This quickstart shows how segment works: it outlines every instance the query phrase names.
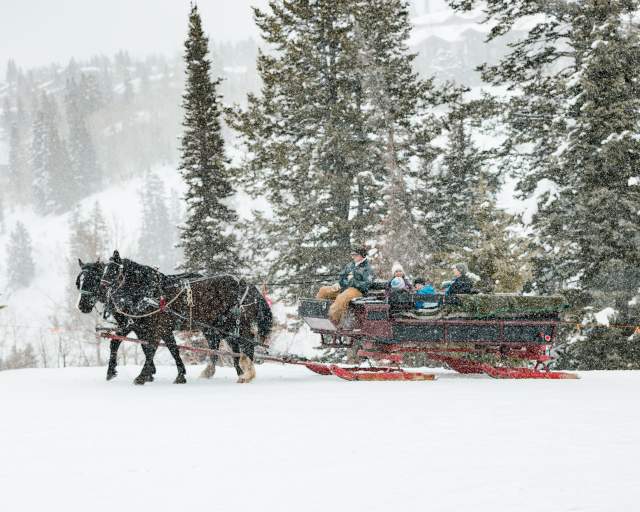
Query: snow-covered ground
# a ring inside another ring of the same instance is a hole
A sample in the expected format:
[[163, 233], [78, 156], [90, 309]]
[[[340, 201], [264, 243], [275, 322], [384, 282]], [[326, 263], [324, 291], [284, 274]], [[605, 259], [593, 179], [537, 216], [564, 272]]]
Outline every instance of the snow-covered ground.
[[116, 381], [104, 382], [105, 368], [80, 368], [7, 371], [0, 373], [0, 497], [4, 511], [64, 510], [68, 512], [148, 510], [167, 511], [407, 511], [629, 511], [636, 510], [639, 494], [637, 461], [640, 457], [640, 410], [638, 403], [640, 372], [587, 372], [577, 381], [526, 381], [496, 380], [443, 373], [436, 382], [348, 382], [312, 374], [303, 368], [266, 364], [258, 367], [258, 379], [250, 385], [236, 385], [233, 369], [223, 368], [211, 382], [197, 379], [199, 368], [190, 367], [186, 386], [173, 385], [174, 367], [160, 367], [156, 382], [138, 388], [131, 383], [139, 368], [123, 367]]

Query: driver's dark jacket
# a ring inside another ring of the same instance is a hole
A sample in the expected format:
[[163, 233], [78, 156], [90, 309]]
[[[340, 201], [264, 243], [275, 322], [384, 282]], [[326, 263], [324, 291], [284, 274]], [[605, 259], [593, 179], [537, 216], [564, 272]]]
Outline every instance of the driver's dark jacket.
[[[367, 257], [358, 264], [352, 261], [346, 265], [340, 274], [339, 283], [341, 290], [351, 287], [358, 289], [361, 293], [366, 294], [373, 279], [373, 272], [370, 266]], [[352, 278], [348, 278], [350, 274]]]

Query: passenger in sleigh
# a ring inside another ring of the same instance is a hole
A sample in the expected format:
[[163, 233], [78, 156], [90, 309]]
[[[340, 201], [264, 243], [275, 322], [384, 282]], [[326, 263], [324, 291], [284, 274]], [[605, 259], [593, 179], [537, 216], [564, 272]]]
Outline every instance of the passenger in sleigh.
[[[420, 277], [415, 279], [415, 283], [414, 283], [416, 298], [419, 296], [432, 296], [436, 294], [436, 291], [431, 281], [428, 281]], [[439, 305], [436, 298], [436, 302], [432, 302], [416, 301], [415, 304], [416, 309], [421, 309], [434, 308]]]
[[330, 306], [328, 314], [329, 318], [335, 325], [339, 324], [348, 307], [351, 300], [361, 297], [367, 293], [373, 280], [373, 272], [369, 264], [366, 247], [359, 247], [353, 249], [351, 253], [352, 261], [345, 266], [339, 277], [339, 282], [334, 285], [330, 286], [321, 287], [316, 296], [317, 299], [329, 299], [334, 300], [333, 304]]
[[385, 291], [385, 295], [388, 299], [392, 292], [396, 292], [399, 290], [404, 290], [411, 291], [413, 288], [410, 282], [407, 278], [403, 268], [401, 264], [395, 261], [392, 266], [392, 278], [388, 282]]
[[467, 265], [464, 263], [455, 263], [452, 267], [454, 278], [445, 290], [445, 302], [451, 304], [458, 304], [461, 302], [454, 295], [467, 294], [478, 293], [474, 288], [474, 282], [470, 277]]
[[400, 311], [405, 311], [413, 308], [413, 287], [406, 275], [403, 268], [399, 263], [395, 262], [392, 267], [392, 278], [387, 283], [385, 290], [385, 296], [390, 306], [392, 313]]
[[445, 295], [467, 294], [474, 293], [473, 286], [474, 283], [468, 274], [468, 266], [464, 263], [457, 263], [452, 266], [452, 269], [455, 277], [445, 291]]

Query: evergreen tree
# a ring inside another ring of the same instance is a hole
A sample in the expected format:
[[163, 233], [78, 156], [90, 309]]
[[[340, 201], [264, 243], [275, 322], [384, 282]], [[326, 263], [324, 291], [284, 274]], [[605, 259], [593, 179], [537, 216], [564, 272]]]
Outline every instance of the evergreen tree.
[[[548, 3], [520, 0], [508, 3], [490, 0], [485, 11], [496, 21], [490, 37], [496, 37], [508, 31], [518, 19], [533, 14], [543, 14], [543, 18], [498, 66], [485, 68], [485, 78], [519, 89], [523, 94], [514, 101], [507, 120], [510, 128], [509, 165], [515, 165], [514, 151], [523, 143], [532, 143], [532, 150], [522, 162], [527, 175], [521, 176], [520, 187], [524, 194], [535, 194], [538, 208], [532, 224], [537, 248], [534, 263], [534, 285], [540, 291], [553, 291], [568, 287], [580, 288], [591, 295], [590, 307], [594, 310], [610, 307], [617, 311], [618, 321], [630, 320], [633, 308], [628, 306], [640, 287], [640, 278], [637, 273], [640, 244], [637, 217], [640, 206], [640, 190], [630, 185], [637, 172], [640, 146], [635, 136], [640, 119], [638, 96], [640, 45], [638, 31], [632, 20], [639, 6], [636, 0], [588, 0]], [[614, 349], [615, 339], [627, 338], [631, 333], [612, 329], [604, 337], [600, 328], [582, 334], [581, 341], [571, 346], [577, 361], [598, 346], [605, 351], [608, 343]], [[635, 351], [627, 351], [619, 360], [637, 361]], [[587, 365], [595, 360], [589, 356]]]
[[168, 252], [168, 259], [167, 268], [176, 269], [181, 261], [183, 261], [183, 252], [179, 245], [180, 235], [180, 228], [184, 223], [183, 206], [183, 202], [179, 194], [175, 189], [171, 189], [169, 196], [169, 204], [168, 208], [169, 214], [169, 226], [166, 230], [171, 233], [172, 246]]
[[29, 286], [35, 274], [35, 264], [33, 259], [31, 238], [26, 228], [23, 223], [18, 221], [10, 235], [6, 257], [7, 285], [12, 289], [16, 289]]
[[[270, 1], [268, 11], [255, 10], [255, 18], [265, 40], [276, 51], [258, 56], [258, 68], [263, 83], [261, 95], [249, 95], [247, 110], [235, 114], [232, 124], [242, 134], [249, 156], [242, 170], [243, 184], [255, 195], [266, 195], [273, 208], [273, 218], [266, 218], [259, 231], [273, 240], [269, 251], [279, 255], [274, 267], [289, 275], [337, 272], [341, 267], [352, 243], [362, 243], [380, 237], [390, 250], [389, 259], [395, 255], [394, 243], [401, 237], [409, 239], [413, 230], [411, 208], [407, 193], [408, 158], [417, 151], [415, 146], [426, 133], [417, 121], [421, 121], [419, 109], [430, 92], [430, 83], [419, 81], [411, 69], [412, 56], [405, 47], [410, 27], [404, 2], [368, 2], [353, 0], [340, 1], [296, 2]], [[391, 214], [383, 224], [388, 208], [385, 199], [392, 205]], [[408, 244], [403, 240], [400, 250], [406, 250]]]
[[174, 264], [173, 251], [173, 246], [176, 241], [173, 236], [174, 235], [164, 192], [164, 185], [156, 173], [148, 173], [145, 177], [144, 183], [140, 195], [143, 207], [141, 232], [138, 241], [138, 256], [140, 260], [157, 267], [166, 272], [172, 269]]
[[19, 73], [18, 67], [13, 59], [9, 59], [7, 63], [6, 72], [6, 82], [10, 84], [14, 84], [17, 80]]
[[87, 257], [92, 261], [105, 257], [110, 249], [109, 244], [110, 236], [106, 221], [100, 204], [96, 201], [93, 206], [88, 218], [87, 227], [87, 237], [85, 244]]
[[475, 208], [481, 180], [493, 186], [486, 192], [490, 194], [495, 193], [495, 180], [491, 180], [483, 167], [483, 158], [481, 153], [472, 143], [469, 131], [465, 125], [466, 115], [457, 112], [451, 114], [449, 122], [448, 143], [441, 160], [434, 165], [430, 171], [430, 186], [426, 200], [430, 206], [426, 219], [431, 239], [440, 252], [451, 255], [455, 258], [463, 257], [461, 251], [470, 244], [474, 234], [478, 229]]
[[5, 223], [4, 200], [2, 195], [0, 195], [0, 234], [3, 234], [5, 230]]
[[98, 79], [94, 74], [86, 74], [82, 73], [80, 78], [80, 82], [78, 88], [80, 93], [80, 97], [82, 102], [81, 109], [85, 116], [90, 116], [103, 108], [105, 103]]
[[237, 267], [238, 261], [235, 237], [231, 230], [236, 218], [235, 213], [225, 204], [232, 193], [220, 124], [221, 106], [216, 92], [220, 80], [212, 80], [210, 76], [210, 61], [208, 57], [208, 39], [204, 34], [197, 6], [193, 5], [189, 17], [189, 34], [185, 44], [185, 59], [187, 80], [183, 97], [184, 121], [184, 132], [182, 137], [180, 170], [188, 188], [186, 193], [187, 215], [181, 235], [181, 244], [185, 258], [183, 268], [192, 270], [205, 269], [211, 273]]
[[104, 258], [108, 255], [109, 247], [108, 245], [110, 238], [109, 230], [100, 204], [96, 201], [93, 206], [87, 217], [83, 217], [79, 210], [75, 209], [70, 215], [70, 238], [69, 242], [70, 250], [70, 260], [71, 274], [77, 275], [77, 262], [78, 258], [87, 261], [95, 261], [99, 259]]
[[43, 94], [39, 110], [34, 118], [32, 145], [33, 193], [36, 210], [43, 214], [61, 211], [70, 206], [77, 197], [77, 184], [73, 178], [68, 154], [65, 142], [59, 135], [57, 109], [54, 100]]
[[474, 107], [469, 104], [456, 106], [448, 117], [448, 142], [441, 159], [428, 169], [430, 177], [430, 186], [427, 193], [429, 210], [426, 217], [427, 231], [435, 248], [432, 260], [424, 271], [439, 267], [447, 270], [444, 274], [435, 274], [436, 279], [449, 277], [449, 268], [454, 262], [463, 261], [481, 278], [476, 288], [486, 291], [512, 292], [519, 291], [530, 273], [528, 260], [525, 256], [525, 245], [523, 240], [511, 232], [510, 227], [516, 223], [517, 219], [496, 207], [496, 196], [499, 186], [498, 178], [487, 169], [486, 155], [475, 147], [471, 139], [469, 123]]
[[[79, 272], [78, 259], [91, 262], [102, 259], [104, 261], [110, 248], [107, 244], [111, 238], [102, 210], [98, 202], [95, 202], [86, 219], [77, 208], [69, 214], [70, 230], [68, 268], [69, 282], [73, 281]], [[67, 289], [67, 290], [67, 295], [65, 303], [68, 307], [64, 311], [62, 323], [65, 329], [81, 332], [77, 341], [85, 344], [88, 335], [94, 331], [98, 323], [98, 316], [82, 314], [76, 307], [78, 293], [74, 286]], [[98, 340], [95, 345], [95, 364], [102, 365], [101, 348], [102, 343]], [[67, 339], [64, 346], [59, 349], [64, 352], [65, 359], [71, 342], [77, 340]], [[80, 364], [89, 364], [88, 356], [82, 351], [82, 358]]]
[[[480, 67], [483, 79], [493, 85], [507, 86], [516, 92], [495, 109], [497, 116], [506, 126], [507, 137], [498, 155], [500, 159], [496, 163], [517, 178], [521, 198], [537, 196], [538, 214], [533, 217], [536, 236], [544, 231], [555, 232], [563, 225], [559, 218], [570, 212], [570, 198], [556, 195], [558, 189], [572, 186], [574, 177], [561, 172], [557, 165], [556, 152], [566, 137], [568, 100], [567, 81], [575, 71], [576, 49], [572, 41], [571, 23], [585, 2], [536, 2], [529, 0], [515, 0], [511, 2], [490, 0], [483, 5], [488, 23], [491, 19], [492, 26], [488, 37], [489, 41], [502, 37], [523, 17], [532, 16], [536, 23], [524, 37], [510, 44], [511, 51], [495, 65], [486, 64]], [[569, 276], [564, 275], [547, 259], [553, 253], [542, 241], [538, 241], [534, 259], [534, 284], [536, 289], [543, 292], [556, 291]], [[570, 263], [572, 248], [571, 241], [559, 234], [553, 241], [554, 252]], [[474, 0], [449, 0], [454, 8], [466, 10], [480, 3]], [[549, 228], [541, 226], [549, 220]]]
[[23, 348], [19, 348], [14, 344], [11, 349], [9, 355], [4, 362], [4, 369], [13, 369], [34, 368], [38, 366], [38, 361], [33, 346], [29, 343], [27, 343]]
[[[566, 174], [578, 177], [570, 190], [571, 214], [563, 217], [563, 225], [570, 235], [574, 249], [572, 259], [574, 266], [565, 270], [566, 275], [577, 276], [580, 287], [592, 293], [594, 311], [613, 307], [615, 314], [610, 321], [622, 324], [637, 323], [640, 308], [634, 303], [640, 289], [640, 231], [637, 218], [640, 210], [640, 190], [629, 181], [637, 176], [640, 163], [640, 142], [636, 136], [640, 121], [640, 73], [637, 63], [640, 58], [640, 39], [637, 27], [626, 22], [639, 7], [638, 2], [588, 2], [586, 11], [574, 22], [587, 44], [580, 60], [570, 102], [574, 105], [575, 120], [570, 127], [566, 149], [559, 153], [559, 167]], [[571, 347], [572, 354], [579, 368], [640, 368], [640, 352], [637, 348], [637, 336], [633, 336], [633, 328], [591, 328], [582, 333], [585, 338]], [[553, 258], [554, 264], [564, 268], [558, 258]], [[603, 353], [603, 359], [595, 360], [593, 356]]]
[[[255, 195], [265, 194], [273, 208], [273, 217], [257, 228], [259, 233], [271, 239], [273, 252], [279, 255], [273, 266], [288, 275], [308, 275], [320, 270], [338, 273], [353, 241], [364, 242], [373, 236], [373, 227], [381, 218], [382, 198], [380, 184], [384, 182], [385, 171], [381, 163], [369, 154], [363, 117], [359, 105], [363, 102], [361, 85], [354, 72], [357, 56], [353, 43], [353, 22], [349, 20], [349, 2], [281, 2], [271, 1], [268, 13], [255, 9], [255, 18], [264, 40], [277, 51], [269, 54], [259, 53], [258, 68], [263, 84], [260, 96], [248, 95], [248, 108], [232, 121], [243, 137], [249, 157], [242, 172], [244, 184]], [[259, 242], [251, 240], [251, 245], [258, 246]]]
[[135, 93], [132, 82], [130, 74], [127, 70], [124, 79], [124, 87], [122, 97], [122, 102], [125, 107], [131, 105], [134, 99]]
[[18, 122], [14, 122], [10, 132], [9, 145], [9, 162], [8, 166], [9, 176], [9, 184], [10, 196], [16, 204], [27, 204], [31, 202], [31, 193], [32, 183], [31, 168], [29, 161], [27, 145], [25, 140], [27, 135]]
[[[628, 184], [637, 176], [640, 165], [640, 141], [636, 135], [640, 124], [640, 70], [637, 64], [640, 60], [640, 34], [636, 26], [626, 24], [623, 17], [633, 15], [640, 6], [638, 2], [629, 0], [606, 2], [593, 0], [586, 3], [585, 10], [574, 22], [587, 42], [576, 73], [577, 84], [571, 88], [574, 119], [569, 129], [566, 149], [559, 151], [558, 166], [563, 174], [578, 177], [569, 193], [574, 207], [565, 214], [565, 224], [573, 243], [580, 249], [575, 253], [576, 265], [571, 271], [580, 274], [580, 283], [587, 289], [598, 289], [603, 275], [621, 272], [632, 275], [632, 271], [640, 266], [640, 229], [638, 225], [638, 212], [640, 208], [640, 188]], [[636, 291], [640, 286], [640, 281], [635, 284]]]
[[517, 221], [515, 217], [497, 207], [495, 198], [496, 188], [484, 171], [481, 175], [470, 209], [474, 213], [473, 220], [474, 229], [462, 252], [461, 257], [480, 278], [475, 287], [483, 292], [492, 293], [521, 292], [531, 276], [531, 266], [526, 239], [513, 230]]
[[[354, 39], [359, 55], [356, 71], [361, 83], [364, 109], [367, 114], [365, 127], [368, 140], [374, 143], [370, 149], [372, 159], [383, 163], [385, 174], [384, 197], [386, 209], [376, 237], [380, 248], [379, 261], [387, 264], [400, 260], [411, 267], [423, 261], [429, 244], [424, 230], [415, 217], [423, 211], [421, 193], [426, 185], [421, 174], [412, 169], [409, 158], [418, 156], [428, 163], [437, 151], [430, 145], [431, 139], [442, 129], [433, 112], [433, 107], [443, 102], [445, 97], [450, 100], [459, 93], [449, 84], [442, 88], [435, 89], [432, 79], [421, 81], [413, 69], [413, 62], [416, 56], [408, 51], [408, 41], [412, 27], [409, 18], [407, 1], [399, 0], [375, 0], [367, 2], [357, 2], [353, 7], [355, 14]], [[420, 198], [414, 204], [413, 196]]]
[[10, 133], [11, 128], [14, 124], [14, 117], [13, 112], [11, 107], [11, 103], [8, 96], [5, 96], [4, 101], [3, 99], [2, 117], [1, 119], [3, 131], [7, 134]]
[[77, 196], [75, 200], [80, 199], [81, 195], [100, 189], [101, 185], [101, 175], [93, 142], [89, 131], [87, 118], [94, 106], [92, 102], [96, 100], [87, 96], [87, 91], [83, 88], [87, 86], [86, 81], [77, 86], [75, 80], [71, 79], [67, 81], [65, 97], [67, 122], [69, 126], [69, 157]]

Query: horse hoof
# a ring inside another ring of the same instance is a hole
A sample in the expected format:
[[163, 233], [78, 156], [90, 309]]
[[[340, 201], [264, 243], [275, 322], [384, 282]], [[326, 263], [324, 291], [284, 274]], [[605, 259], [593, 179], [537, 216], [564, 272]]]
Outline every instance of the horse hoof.
[[174, 381], [174, 384], [183, 384], [187, 382], [185, 376], [181, 374], [179, 375], [178, 375]]
[[108, 372], [106, 378], [107, 381], [109, 381], [116, 377], [117, 376], [117, 372]]
[[135, 378], [133, 382], [136, 385], [143, 385], [147, 382], [147, 378], [146, 378], [143, 376], [139, 376]]
[[250, 381], [244, 377], [239, 377], [237, 381], [237, 383], [247, 383]]

